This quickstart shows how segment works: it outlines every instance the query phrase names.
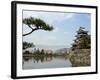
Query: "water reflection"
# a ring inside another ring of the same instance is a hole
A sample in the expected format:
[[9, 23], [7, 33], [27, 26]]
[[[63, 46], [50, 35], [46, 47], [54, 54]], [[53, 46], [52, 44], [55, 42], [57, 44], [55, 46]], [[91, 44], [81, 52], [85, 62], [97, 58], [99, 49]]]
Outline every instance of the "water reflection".
[[54, 59], [52, 58], [64, 59], [62, 60], [67, 60], [67, 58], [63, 56], [31, 56], [33, 57], [29, 56], [25, 56], [24, 58], [23, 56], [23, 61], [26, 62], [30, 61], [28, 60], [33, 60], [35, 64], [35, 62], [39, 63], [38, 62], [44, 63], [42, 62], [48, 62], [52, 60]]
[[51, 68], [64, 67], [70, 67], [71, 65], [70, 61], [64, 56], [24, 56], [23, 59], [23, 69], [30, 69], [43, 68]]

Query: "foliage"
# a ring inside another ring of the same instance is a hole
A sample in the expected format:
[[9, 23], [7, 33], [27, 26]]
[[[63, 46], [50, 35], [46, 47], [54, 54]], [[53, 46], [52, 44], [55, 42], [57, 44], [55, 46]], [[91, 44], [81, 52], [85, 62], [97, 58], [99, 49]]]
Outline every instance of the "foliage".
[[23, 42], [23, 49], [25, 49], [30, 48], [35, 46], [33, 43]]
[[81, 49], [86, 49], [90, 48], [90, 36], [88, 34], [87, 36], [83, 36], [81, 39], [80, 43]]
[[45, 50], [44, 49], [40, 50], [38, 49], [36, 50], [35, 48], [35, 52], [34, 50], [33, 54], [38, 55], [45, 55]]
[[90, 66], [91, 64], [90, 51], [90, 49], [80, 49], [77, 51], [73, 51], [75, 52], [71, 53], [70, 60], [72, 64], [73, 67], [76, 67], [79, 66], [77, 67], [82, 66]]
[[27, 26], [32, 30], [28, 33], [22, 35], [24, 36], [28, 35], [37, 30], [39, 30], [52, 31], [53, 30], [53, 26], [51, 26], [42, 20], [38, 18], [37, 18], [29, 17], [31, 18], [27, 18], [23, 19], [23, 23], [27, 25]]

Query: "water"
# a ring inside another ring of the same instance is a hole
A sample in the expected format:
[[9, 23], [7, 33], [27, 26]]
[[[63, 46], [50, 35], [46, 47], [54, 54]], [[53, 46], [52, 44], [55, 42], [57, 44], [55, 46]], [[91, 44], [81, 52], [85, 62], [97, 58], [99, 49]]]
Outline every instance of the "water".
[[35, 69], [48, 68], [57, 68], [70, 67], [72, 66], [71, 62], [68, 60], [70, 59], [68, 59], [63, 56], [59, 56], [55, 57], [24, 57], [23, 59], [23, 63], [22, 68], [25, 69]]

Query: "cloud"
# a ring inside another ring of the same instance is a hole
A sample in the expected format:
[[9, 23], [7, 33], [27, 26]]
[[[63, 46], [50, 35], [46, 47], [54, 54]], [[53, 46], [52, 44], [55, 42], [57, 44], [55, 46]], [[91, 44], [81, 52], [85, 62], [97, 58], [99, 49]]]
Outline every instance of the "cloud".
[[56, 23], [57, 22], [61, 22], [61, 21], [70, 19], [74, 17], [75, 15], [75, 13], [64, 13], [50, 12], [44, 12], [30, 11], [23, 11], [23, 18], [27, 18], [31, 16], [37, 18], [39, 18], [52, 25]]
[[34, 37], [34, 41], [32, 41], [36, 44], [51, 45], [55, 44], [55, 40], [56, 42], [57, 40], [56, 36], [43, 36], [42, 35], [41, 40], [36, 36], [36, 38], [34, 35], [33, 39]]
[[66, 17], [66, 19], [70, 19], [74, 17], [75, 15], [75, 13], [68, 13]]
[[47, 36], [46, 39], [49, 40], [57, 40], [56, 36]]

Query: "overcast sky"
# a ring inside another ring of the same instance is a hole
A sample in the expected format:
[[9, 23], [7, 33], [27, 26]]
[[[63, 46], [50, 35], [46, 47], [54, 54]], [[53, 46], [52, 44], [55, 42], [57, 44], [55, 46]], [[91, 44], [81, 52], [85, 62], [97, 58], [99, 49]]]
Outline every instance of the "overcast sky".
[[[23, 19], [26, 18], [32, 17], [37, 18], [39, 18], [43, 20], [50, 25], [51, 25], [55, 28], [54, 29], [53, 31], [48, 31], [38, 30], [29, 35], [23, 37], [23, 41], [32, 42], [36, 45], [48, 45], [55, 46], [53, 45], [59, 46], [63, 46], [70, 47], [71, 45], [72, 42], [73, 44], [73, 39], [75, 39], [76, 32], [79, 28], [80, 26], [85, 27], [86, 30], [90, 32], [90, 28], [91, 24], [90, 26], [91, 22], [90, 24], [91, 20], [90, 22], [91, 15], [87, 13], [68, 13], [52, 12], [47, 12], [39, 11], [41, 12], [35, 11], [23, 11]], [[29, 31], [31, 30], [26, 26], [28, 25], [23, 24], [23, 33], [27, 33]]]

